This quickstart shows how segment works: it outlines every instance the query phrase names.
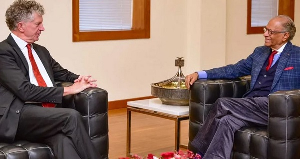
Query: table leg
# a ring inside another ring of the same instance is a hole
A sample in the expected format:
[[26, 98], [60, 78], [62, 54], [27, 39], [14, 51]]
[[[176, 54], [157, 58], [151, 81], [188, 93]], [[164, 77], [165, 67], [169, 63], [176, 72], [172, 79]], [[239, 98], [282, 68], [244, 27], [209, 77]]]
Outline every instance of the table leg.
[[177, 118], [176, 117], [175, 124], [175, 150], [178, 151], [179, 150], [180, 140], [180, 120]]
[[131, 147], [131, 109], [130, 111], [127, 107], [127, 141], [126, 150], [126, 154], [129, 158], [130, 155]]
[[184, 117], [186, 118], [179, 118], [178, 121], [178, 128], [179, 126], [178, 131], [178, 142], [179, 148], [189, 149], [188, 148], [188, 147], [189, 146], [185, 145], [180, 144], [180, 138], [181, 138], [180, 134], [181, 128], [180, 127], [181, 125], [180, 124], [182, 120], [186, 120], [190, 118], [188, 117]]

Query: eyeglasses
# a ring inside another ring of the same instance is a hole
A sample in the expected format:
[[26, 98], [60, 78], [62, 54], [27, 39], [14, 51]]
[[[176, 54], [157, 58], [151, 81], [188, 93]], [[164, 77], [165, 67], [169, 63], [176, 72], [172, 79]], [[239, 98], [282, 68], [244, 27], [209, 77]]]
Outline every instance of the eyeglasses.
[[288, 31], [272, 31], [272, 30], [265, 27], [263, 29], [264, 33], [268, 31], [268, 34], [271, 35], [278, 33], [284, 33]]

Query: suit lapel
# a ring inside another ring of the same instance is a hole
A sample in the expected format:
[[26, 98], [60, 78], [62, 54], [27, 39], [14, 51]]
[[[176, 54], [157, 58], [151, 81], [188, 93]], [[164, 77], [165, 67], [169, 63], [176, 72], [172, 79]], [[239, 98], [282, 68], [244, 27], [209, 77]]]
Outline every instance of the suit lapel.
[[275, 86], [277, 82], [278, 82], [283, 71], [290, 57], [290, 53], [292, 48], [292, 44], [289, 42], [288, 42], [285, 47], [283, 51], [280, 56], [280, 59], [278, 59], [278, 65], [276, 69], [275, 76], [274, 74], [274, 79], [272, 84], [271, 91]]
[[[49, 77], [53, 84], [54, 85], [55, 85], [53, 73], [52, 74], [51, 68], [52, 68], [50, 63], [47, 61], [49, 61], [43, 52], [38, 45], [37, 45], [33, 43], [33, 47], [39, 57], [47, 72]], [[27, 72], [29, 72], [29, 65], [25, 57], [17, 44], [14, 40], [12, 36], [10, 34], [7, 39], [7, 41], [12, 47], [20, 58], [23, 64], [26, 69]]]
[[16, 43], [11, 35], [9, 35], [7, 39], [7, 41], [12, 47], [20, 58], [23, 64], [27, 71], [27, 72], [29, 71], [29, 67], [26, 59], [19, 47]]
[[51, 67], [52, 69], [50, 62], [49, 64], [49, 60], [45, 55], [38, 45], [34, 44], [33, 43], [33, 47], [35, 51], [39, 57], [41, 61], [44, 66], [44, 69], [45, 67], [47, 73], [53, 84], [54, 86], [55, 84], [52, 71], [51, 72]]

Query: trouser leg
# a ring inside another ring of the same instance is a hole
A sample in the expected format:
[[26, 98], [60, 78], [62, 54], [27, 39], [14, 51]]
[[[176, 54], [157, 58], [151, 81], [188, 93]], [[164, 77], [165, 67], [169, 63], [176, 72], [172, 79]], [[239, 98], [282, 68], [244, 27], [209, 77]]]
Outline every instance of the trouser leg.
[[81, 159], [79, 156], [77, 151], [76, 150], [75, 146], [69, 137], [66, 136], [62, 134], [58, 134], [44, 140], [44, 143], [51, 147], [51, 148], [57, 159], [69, 159], [67, 158], [74, 159]]
[[[222, 129], [218, 130], [220, 120], [225, 116], [230, 115], [238, 120], [240, 120], [247, 124], [247, 123], [251, 123], [262, 125], [267, 125], [268, 101], [268, 97], [260, 97], [258, 98], [221, 98], [216, 101], [213, 106], [210, 112], [203, 125], [199, 130], [197, 134], [191, 144], [198, 152], [205, 153], [207, 152], [212, 140], [224, 140], [223, 136], [219, 136], [215, 133], [218, 131], [226, 131]], [[233, 143], [233, 139], [229, 142]]]
[[249, 124], [250, 123], [244, 121], [237, 118], [232, 115], [226, 115], [220, 119], [214, 135], [204, 156], [203, 155], [203, 159], [229, 159], [233, 145], [234, 132], [244, 126], [248, 126]]
[[[58, 134], [62, 134], [66, 136], [73, 142], [75, 150], [79, 155], [83, 159], [99, 159], [99, 153], [100, 152], [96, 151], [84, 126], [81, 115], [77, 111], [73, 109], [63, 108], [45, 108], [37, 106], [26, 105], [22, 110], [19, 123], [16, 137], [20, 139], [24, 139], [33, 142], [42, 142], [46, 139], [53, 136]], [[54, 155], [62, 156], [58, 154]], [[57, 142], [62, 142], [61, 140]]]

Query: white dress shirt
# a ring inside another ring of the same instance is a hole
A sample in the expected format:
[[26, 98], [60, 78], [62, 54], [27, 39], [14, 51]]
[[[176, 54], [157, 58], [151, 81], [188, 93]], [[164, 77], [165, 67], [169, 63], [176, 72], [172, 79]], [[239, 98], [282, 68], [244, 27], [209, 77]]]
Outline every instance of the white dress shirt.
[[[277, 53], [274, 55], [271, 67], [275, 64], [281, 55], [281, 54], [285, 47], [287, 43], [286, 43], [282, 46], [277, 50], [276, 49]], [[274, 51], [273, 48], [272, 51]]]
[[[33, 85], [39, 86], [35, 76], [34, 75], [32, 67], [28, 54], [28, 50], [26, 46], [28, 43], [18, 37], [12, 33], [11, 34], [12, 36], [15, 41], [19, 47], [26, 59], [28, 64], [29, 72], [30, 83], [35, 84]], [[31, 45], [32, 51], [33, 56], [35, 60], [39, 70], [48, 88], [49, 87], [53, 87], [53, 84], [43, 64], [38, 56], [36, 52]]]

